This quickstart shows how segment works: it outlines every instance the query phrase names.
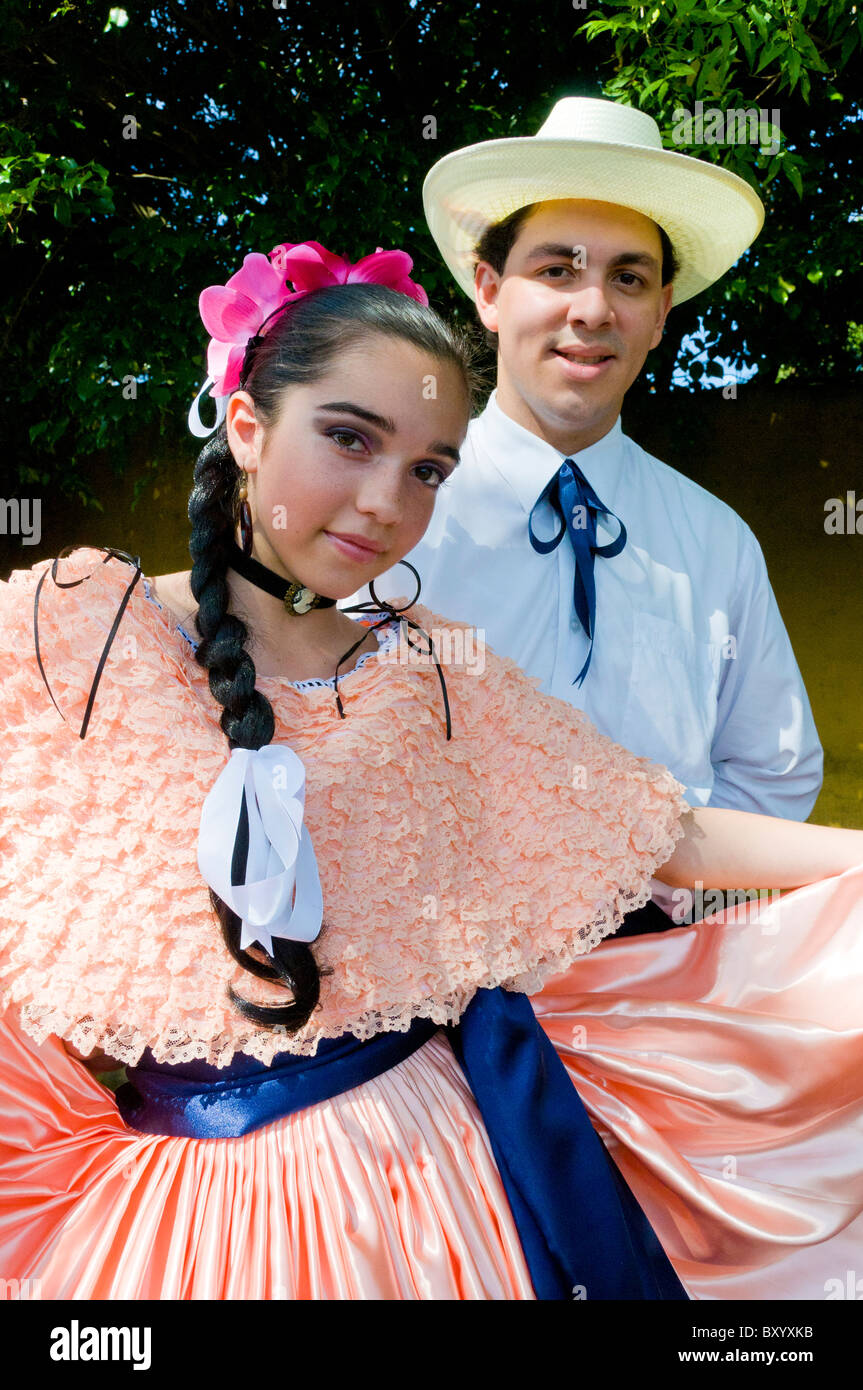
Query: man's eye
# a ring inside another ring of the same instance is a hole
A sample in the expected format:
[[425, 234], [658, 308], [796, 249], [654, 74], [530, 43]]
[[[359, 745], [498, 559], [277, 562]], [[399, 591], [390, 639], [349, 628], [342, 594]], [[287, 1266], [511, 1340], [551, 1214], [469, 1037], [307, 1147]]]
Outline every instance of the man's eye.
[[629, 286], [641, 286], [644, 282], [641, 277], [631, 272], [624, 271], [619, 273], [617, 278], [623, 281]]
[[561, 279], [573, 273], [573, 267], [568, 265], [556, 265], [544, 269], [542, 273], [550, 276], [555, 279]]

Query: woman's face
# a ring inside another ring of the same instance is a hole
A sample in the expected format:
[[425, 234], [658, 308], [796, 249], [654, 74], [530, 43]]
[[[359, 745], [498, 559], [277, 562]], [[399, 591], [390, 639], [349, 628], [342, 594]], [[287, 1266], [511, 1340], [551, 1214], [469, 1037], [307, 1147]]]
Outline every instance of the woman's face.
[[468, 404], [460, 372], [454, 367], [402, 341], [371, 334], [340, 353], [327, 372], [314, 383], [285, 388], [280, 416], [269, 430], [257, 420], [251, 398], [244, 390], [233, 394], [227, 408], [228, 441], [236, 461], [247, 473], [249, 502], [254, 522], [254, 556], [263, 564], [331, 598], [344, 598], [395, 564], [420, 540], [431, 518], [436, 491], [454, 471], [468, 423]]

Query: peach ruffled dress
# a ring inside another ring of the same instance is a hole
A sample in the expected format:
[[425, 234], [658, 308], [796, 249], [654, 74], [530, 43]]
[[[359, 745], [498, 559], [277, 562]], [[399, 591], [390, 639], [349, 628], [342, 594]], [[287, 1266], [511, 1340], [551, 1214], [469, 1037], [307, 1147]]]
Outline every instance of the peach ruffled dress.
[[[62, 563], [62, 579], [88, 576], [77, 588], [41, 587], [39, 632], [44, 670], [66, 723], [50, 701], [33, 652], [33, 601], [46, 561], [0, 585], [2, 771], [0, 853], [0, 1264], [6, 1277], [40, 1280], [42, 1298], [530, 1299], [534, 1295], [515, 1225], [476, 1102], [443, 1032], [376, 1079], [238, 1138], [201, 1139], [136, 1133], [124, 1124], [113, 1096], [62, 1045], [102, 1049], [132, 1066], [148, 1048], [158, 1061], [227, 1064], [240, 1052], [270, 1063], [279, 1051], [313, 1054], [322, 1038], [405, 1030], [416, 1017], [453, 1023], [478, 989], [497, 986], [528, 993], [598, 1130], [693, 1298], [827, 1297], [829, 1279], [863, 1263], [863, 869], [782, 898], [778, 930], [769, 915], [605, 943], [625, 912], [648, 900], [652, 873], [672, 853], [685, 803], [672, 775], [601, 737], [580, 712], [542, 695], [512, 662], [485, 652], [485, 669], [445, 666], [454, 737], [446, 742], [438, 674], [391, 635], [340, 683], [346, 717], [339, 719], [331, 685], [258, 678], [276, 713], [275, 741], [290, 744], [307, 767], [306, 815], [324, 887], [325, 929], [314, 948], [325, 974], [320, 1008], [300, 1035], [262, 1030], [233, 1011], [225, 987], [264, 1003], [284, 996], [239, 968], [224, 949], [195, 857], [201, 804], [230, 753], [188, 636], [141, 582], [133, 591], [102, 675], [85, 740], [77, 737], [99, 656], [132, 574], [127, 565], [83, 548]], [[445, 624], [418, 604], [410, 613], [428, 632]]]

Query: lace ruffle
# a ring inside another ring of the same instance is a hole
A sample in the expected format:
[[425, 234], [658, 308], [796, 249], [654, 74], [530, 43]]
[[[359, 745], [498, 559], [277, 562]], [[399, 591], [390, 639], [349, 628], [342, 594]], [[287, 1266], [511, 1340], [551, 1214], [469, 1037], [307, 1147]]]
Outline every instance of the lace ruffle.
[[[375, 635], [381, 652], [391, 651], [398, 638], [398, 625], [394, 623], [386, 627], [375, 629]], [[305, 680], [286, 682], [296, 689], [301, 690], [325, 687], [335, 689], [335, 677], [325, 678], [310, 678]], [[186, 640], [193, 654], [199, 645], [195, 639], [180, 623], [176, 629]], [[163, 611], [164, 607], [150, 590], [150, 581], [142, 577], [145, 597]], [[370, 651], [359, 657], [353, 669], [359, 670], [366, 662], [378, 654]], [[360, 619], [360, 625], [369, 626], [371, 624]], [[384, 617], [383, 612], [371, 617]]]
[[[273, 676], [258, 679], [277, 716], [275, 741], [289, 743], [307, 766], [306, 818], [315, 846], [324, 894], [325, 929], [313, 948], [324, 974], [320, 1007], [300, 1034], [252, 1026], [232, 1009], [226, 988], [262, 1004], [285, 1003], [286, 994], [237, 967], [224, 947], [196, 861], [199, 808], [229, 754], [215, 701], [171, 614], [148, 601], [140, 584], [132, 596], [104, 671], [86, 740], [76, 738], [96, 662], [132, 571], [83, 548], [70, 561], [94, 577], [73, 590], [43, 585], [39, 632], [46, 672], [68, 723], [63, 725], [38, 674], [32, 643], [33, 592], [46, 561], [0, 585], [3, 757], [0, 788], [5, 814], [0, 846], [0, 998], [37, 1040], [56, 1033], [85, 1054], [96, 1047], [132, 1066], [148, 1046], [161, 1062], [200, 1060], [224, 1067], [239, 1050], [268, 1063], [279, 1051], [313, 1054], [321, 1037], [405, 1030], [416, 1015], [444, 1024], [457, 1021], [476, 989], [498, 985], [532, 993], [617, 928], [624, 913], [648, 900], [652, 873], [672, 854], [686, 802], [673, 776], [600, 736], [582, 713], [539, 693], [514, 663], [486, 651], [484, 671], [446, 664], [454, 737], [445, 741], [438, 676], [431, 663], [400, 644], [375, 654], [340, 681], [346, 718], [340, 720], [330, 686], [302, 690]], [[416, 605], [410, 615], [427, 630], [467, 630]]]

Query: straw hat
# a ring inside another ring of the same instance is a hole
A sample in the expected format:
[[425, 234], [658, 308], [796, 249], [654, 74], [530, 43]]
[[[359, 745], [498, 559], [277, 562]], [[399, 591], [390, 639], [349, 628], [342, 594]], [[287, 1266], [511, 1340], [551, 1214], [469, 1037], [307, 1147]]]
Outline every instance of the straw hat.
[[447, 266], [467, 295], [474, 296], [474, 249], [485, 230], [517, 209], [536, 202], [568, 198], [598, 200], [635, 209], [661, 226], [669, 236], [681, 267], [673, 285], [675, 305], [703, 290], [724, 274], [758, 235], [764, 220], [764, 208], [758, 196], [744, 180], [724, 168], [663, 148], [658, 124], [645, 112], [606, 100], [570, 96], [558, 102], [536, 136], [490, 140], [445, 155], [430, 170], [423, 184], [423, 201], [429, 228]]

